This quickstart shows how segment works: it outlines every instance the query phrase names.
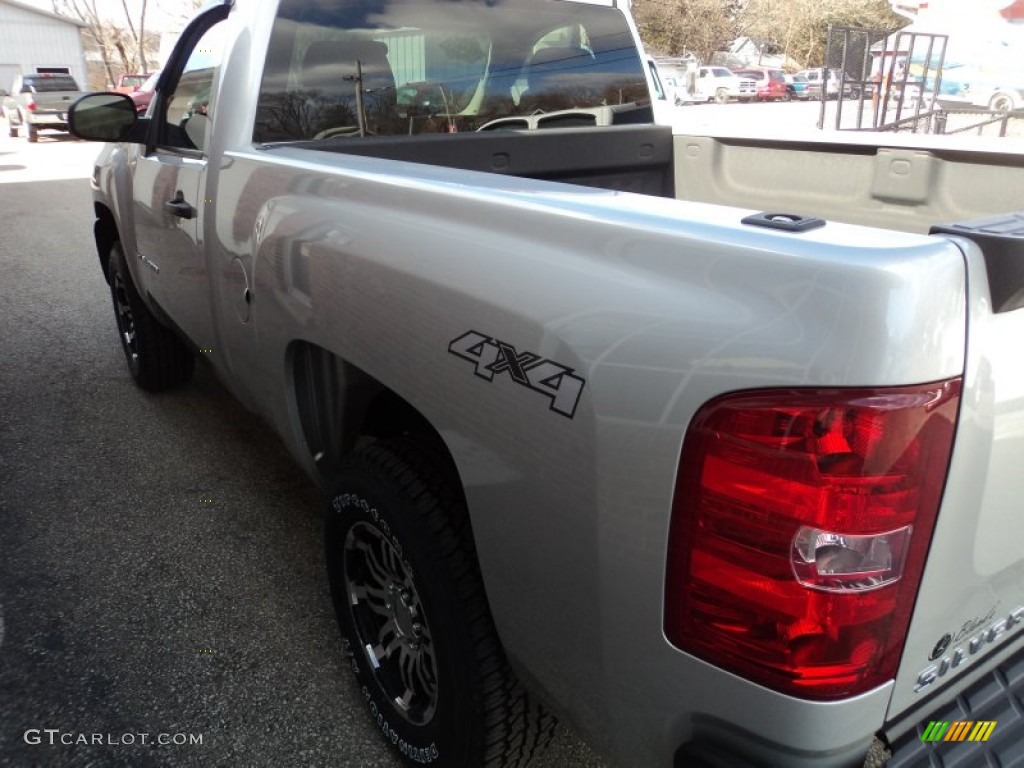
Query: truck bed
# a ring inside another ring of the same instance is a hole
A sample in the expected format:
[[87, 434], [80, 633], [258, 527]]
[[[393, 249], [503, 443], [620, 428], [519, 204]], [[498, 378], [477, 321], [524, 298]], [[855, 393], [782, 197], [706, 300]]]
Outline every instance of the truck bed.
[[965, 144], [928, 136], [924, 145], [920, 136], [853, 134], [815, 134], [798, 139], [675, 135], [673, 146], [675, 194], [679, 199], [810, 215], [834, 221], [926, 234], [935, 225], [987, 216], [1020, 208], [1024, 199], [1024, 154], [1006, 153], [1006, 144]]
[[319, 150], [420, 163], [459, 169], [479, 171], [665, 197], [673, 197], [672, 166], [673, 139], [670, 127], [649, 124], [586, 128], [555, 128], [531, 131], [505, 130], [463, 134], [453, 143], [446, 134], [421, 134], [413, 136], [348, 137], [290, 144]]
[[966, 148], [951, 141], [922, 145], [919, 137], [892, 135], [879, 142], [877, 135], [809, 135], [798, 140], [673, 134], [669, 126], [642, 124], [524, 131], [500, 131], [462, 135], [455, 143], [442, 134], [392, 137], [342, 138], [292, 144], [320, 150], [414, 162], [701, 202], [818, 217], [833, 221], [925, 234], [935, 226], [1014, 210], [1024, 198], [1024, 154], [1008, 155], [999, 146]]

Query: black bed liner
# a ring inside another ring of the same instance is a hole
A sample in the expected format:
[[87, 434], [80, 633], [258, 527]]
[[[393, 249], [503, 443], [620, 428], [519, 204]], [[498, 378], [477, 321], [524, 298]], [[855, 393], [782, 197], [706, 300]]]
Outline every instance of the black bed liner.
[[460, 134], [456, 137], [445, 134], [425, 134], [406, 136], [347, 137], [290, 143], [286, 145], [356, 155], [414, 162], [459, 169], [480, 171], [666, 197], [674, 197], [672, 158], [672, 131], [670, 127], [646, 124], [540, 130], [495, 131]]

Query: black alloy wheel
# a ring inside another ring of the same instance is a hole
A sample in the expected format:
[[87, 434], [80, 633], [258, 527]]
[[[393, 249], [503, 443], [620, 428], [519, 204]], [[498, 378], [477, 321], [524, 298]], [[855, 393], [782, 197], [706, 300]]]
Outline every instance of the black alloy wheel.
[[448, 465], [434, 460], [434, 453], [409, 437], [361, 443], [341, 465], [325, 528], [325, 549], [334, 607], [348, 657], [375, 727], [409, 765], [429, 764], [443, 768], [523, 767], [551, 741], [556, 720], [519, 685], [505, 657], [487, 604], [464, 501]]

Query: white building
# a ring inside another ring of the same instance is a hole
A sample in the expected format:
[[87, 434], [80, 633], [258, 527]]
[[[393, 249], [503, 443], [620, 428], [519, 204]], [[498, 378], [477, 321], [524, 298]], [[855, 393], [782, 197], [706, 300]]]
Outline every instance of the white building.
[[63, 72], [71, 74], [84, 90], [88, 81], [84, 51], [80, 31], [84, 23], [40, 9], [17, 0], [0, 0], [0, 88], [9, 90], [14, 79], [19, 74], [38, 72]]

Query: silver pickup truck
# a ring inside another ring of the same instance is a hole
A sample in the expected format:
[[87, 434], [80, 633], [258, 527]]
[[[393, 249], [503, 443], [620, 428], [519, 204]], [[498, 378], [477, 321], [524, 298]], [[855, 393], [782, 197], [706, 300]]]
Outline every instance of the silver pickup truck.
[[1024, 163], [1022, 155], [898, 137], [780, 139], [686, 134], [661, 124], [653, 75], [623, 3], [568, 0], [285, 0], [209, 6], [184, 31], [143, 118], [124, 94], [89, 94], [70, 110], [74, 134], [106, 142], [92, 174], [96, 243], [131, 376], [153, 392], [185, 383], [200, 356], [247, 406], [267, 420], [327, 496], [326, 556], [342, 642], [376, 728], [410, 765], [523, 765], [548, 742], [556, 716], [571, 722], [612, 763], [631, 766], [850, 766], [1020, 758], [1024, 672], [1024, 472], [1024, 255], [1021, 246]]
[[67, 131], [67, 114], [70, 107], [83, 93], [72, 76], [65, 74], [39, 73], [20, 75], [15, 78], [10, 94], [2, 98], [2, 112], [8, 123], [9, 137], [17, 137], [19, 128], [24, 127], [27, 140], [32, 143], [37, 142], [40, 128]]

